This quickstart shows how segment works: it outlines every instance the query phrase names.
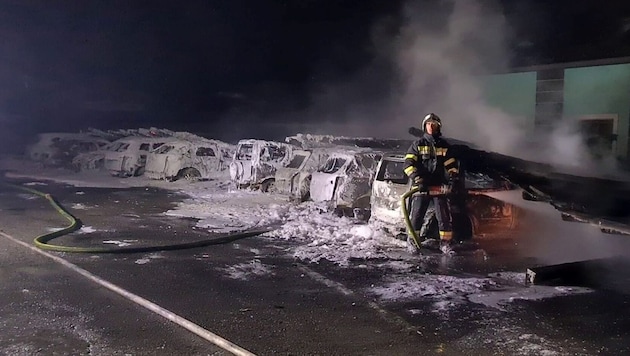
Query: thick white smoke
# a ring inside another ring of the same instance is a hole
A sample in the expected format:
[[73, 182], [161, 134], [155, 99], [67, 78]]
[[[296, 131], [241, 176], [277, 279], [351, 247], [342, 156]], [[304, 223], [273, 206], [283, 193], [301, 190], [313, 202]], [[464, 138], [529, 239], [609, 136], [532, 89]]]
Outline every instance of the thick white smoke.
[[533, 132], [530, 125], [521, 124], [535, 119], [510, 116], [499, 108], [490, 106], [485, 98], [483, 76], [492, 73], [509, 71], [508, 60], [511, 54], [507, 51], [511, 30], [498, 4], [492, 5], [493, 1], [452, 0], [452, 10], [443, 29], [430, 33], [418, 18], [422, 13], [417, 3], [409, 3], [405, 9], [407, 21], [403, 28], [400, 44], [395, 59], [399, 66], [402, 77], [406, 79], [404, 89], [399, 99], [402, 121], [417, 124], [419, 113], [435, 112], [442, 116], [446, 135], [474, 143], [485, 149], [530, 160], [561, 166], [591, 168], [596, 165], [583, 143], [583, 139], [573, 120], [561, 120], [548, 130]]
[[453, 1], [451, 13], [445, 18], [445, 24], [439, 27], [429, 28], [425, 25], [426, 13], [416, 2], [410, 3], [404, 8], [405, 19], [394, 60], [398, 66], [403, 83], [403, 89], [400, 96], [395, 103], [399, 108], [402, 122], [418, 125], [421, 117], [428, 112], [436, 112], [444, 121], [444, 130], [447, 135], [482, 145], [491, 151], [508, 152], [513, 143], [523, 135], [522, 129], [517, 126], [516, 121], [499, 110], [486, 105], [480, 83], [480, 76], [493, 70], [502, 70], [507, 66], [507, 56], [505, 42], [506, 25], [505, 20], [498, 9], [488, 7], [486, 0], [483, 7], [476, 1]]
[[[408, 1], [401, 10], [402, 22], [397, 22], [397, 31], [391, 31], [392, 18], [385, 19], [375, 24], [373, 43], [377, 54], [375, 60], [379, 65], [388, 60], [393, 68], [391, 80], [374, 81], [380, 77], [373, 74], [380, 66], [371, 66], [362, 71], [351, 81], [319, 87], [312, 99], [313, 105], [308, 115], [317, 117], [317, 128], [320, 133], [325, 133], [382, 137], [408, 137], [405, 132], [409, 126], [420, 126], [420, 121], [427, 112], [435, 112], [443, 119], [444, 135], [473, 143], [484, 149], [530, 160], [568, 167], [592, 168], [601, 165], [590, 157], [574, 120], [561, 120], [546, 131], [532, 131], [534, 117], [523, 118], [511, 116], [499, 108], [489, 105], [484, 94], [484, 75], [509, 71], [509, 43], [512, 31], [498, 2], [486, 0], [446, 0], [433, 2], [430, 6], [427, 2]], [[376, 99], [366, 94], [372, 86], [388, 87], [390, 92]]]

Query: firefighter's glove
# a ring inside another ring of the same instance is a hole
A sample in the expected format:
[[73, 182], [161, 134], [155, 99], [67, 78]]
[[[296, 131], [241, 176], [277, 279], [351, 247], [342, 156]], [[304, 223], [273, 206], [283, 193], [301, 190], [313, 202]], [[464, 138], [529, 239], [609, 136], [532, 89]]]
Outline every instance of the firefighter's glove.
[[428, 187], [427, 187], [423, 184], [422, 183], [422, 179], [419, 177], [415, 177], [413, 180], [412, 189], [418, 188], [418, 191], [421, 192], [426, 192], [428, 191]]

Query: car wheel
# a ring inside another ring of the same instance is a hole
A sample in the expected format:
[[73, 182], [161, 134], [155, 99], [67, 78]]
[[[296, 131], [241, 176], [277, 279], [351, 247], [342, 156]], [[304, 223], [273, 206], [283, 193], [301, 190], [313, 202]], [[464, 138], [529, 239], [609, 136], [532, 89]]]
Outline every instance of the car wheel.
[[201, 174], [200, 173], [197, 169], [193, 168], [187, 168], [182, 170], [178, 176], [188, 181], [197, 181], [201, 178]]
[[267, 193], [273, 193], [276, 191], [275, 186], [275, 181], [274, 179], [270, 179], [266, 181], [264, 181], [261, 185], [261, 191]]

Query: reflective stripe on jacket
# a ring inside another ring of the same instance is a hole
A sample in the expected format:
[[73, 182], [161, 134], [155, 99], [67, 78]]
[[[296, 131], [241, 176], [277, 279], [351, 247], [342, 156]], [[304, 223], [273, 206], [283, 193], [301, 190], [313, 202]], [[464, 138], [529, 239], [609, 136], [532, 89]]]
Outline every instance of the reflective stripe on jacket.
[[450, 176], [459, 176], [459, 165], [456, 159], [449, 150], [450, 146], [448, 142], [440, 137], [435, 138], [429, 134], [425, 134], [410, 146], [405, 157], [404, 173], [413, 181], [415, 177], [420, 177], [420, 183], [428, 186], [439, 185], [448, 183]]

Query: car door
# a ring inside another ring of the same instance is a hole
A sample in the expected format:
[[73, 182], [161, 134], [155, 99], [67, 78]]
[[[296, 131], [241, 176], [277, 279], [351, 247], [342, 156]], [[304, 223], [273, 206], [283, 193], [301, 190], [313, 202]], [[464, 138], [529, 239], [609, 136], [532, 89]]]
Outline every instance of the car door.
[[410, 188], [407, 175], [404, 172], [404, 161], [403, 157], [393, 158], [395, 157], [383, 157], [378, 166], [372, 187], [371, 206], [371, 215], [374, 219], [395, 225], [402, 224], [401, 198]]

